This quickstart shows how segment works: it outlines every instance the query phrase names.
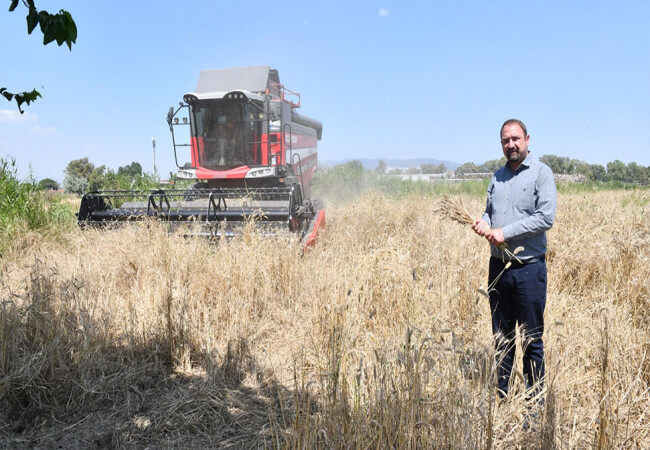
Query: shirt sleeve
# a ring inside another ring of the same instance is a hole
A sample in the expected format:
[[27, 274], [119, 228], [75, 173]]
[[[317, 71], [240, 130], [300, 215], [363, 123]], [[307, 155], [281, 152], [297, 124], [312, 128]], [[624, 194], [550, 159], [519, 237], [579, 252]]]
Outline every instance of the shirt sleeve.
[[494, 187], [495, 176], [493, 175], [489, 184], [487, 194], [486, 207], [481, 219], [491, 226], [492, 202], [492, 195]]
[[532, 236], [550, 229], [554, 222], [557, 199], [556, 187], [552, 172], [548, 166], [542, 166], [537, 176], [535, 187], [535, 210], [533, 214], [505, 226], [502, 229], [505, 240], [511, 241]]

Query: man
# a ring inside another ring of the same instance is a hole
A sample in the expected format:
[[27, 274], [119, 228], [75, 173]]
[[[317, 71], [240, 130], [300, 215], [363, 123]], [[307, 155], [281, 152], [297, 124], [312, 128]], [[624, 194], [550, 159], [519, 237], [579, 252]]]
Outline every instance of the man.
[[[524, 332], [523, 372], [528, 390], [534, 386], [541, 388], [545, 372], [543, 343], [544, 319], [547, 285], [547, 270], [545, 260], [547, 244], [546, 231], [552, 227], [556, 208], [556, 189], [552, 173], [549, 167], [531, 157], [528, 146], [530, 137], [523, 122], [516, 119], [508, 119], [502, 126], [500, 134], [503, 153], [508, 162], [492, 176], [488, 189], [485, 213], [472, 227], [476, 233], [487, 238], [491, 245], [491, 257], [489, 267], [489, 291], [493, 332], [497, 338], [496, 344], [498, 363], [497, 372], [499, 393], [502, 398], [508, 394], [510, 377], [515, 359], [515, 330], [518, 322]], [[511, 253], [519, 246], [525, 248], [512, 258]], [[529, 395], [535, 395], [538, 391], [529, 391]], [[510, 254], [502, 250], [505, 245]]]
[[217, 134], [217, 151], [219, 156], [218, 163], [221, 166], [235, 163], [235, 157], [240, 154], [241, 135], [242, 131], [238, 121], [237, 112], [233, 111], [223, 117], [225, 119], [223, 123], [218, 123]]

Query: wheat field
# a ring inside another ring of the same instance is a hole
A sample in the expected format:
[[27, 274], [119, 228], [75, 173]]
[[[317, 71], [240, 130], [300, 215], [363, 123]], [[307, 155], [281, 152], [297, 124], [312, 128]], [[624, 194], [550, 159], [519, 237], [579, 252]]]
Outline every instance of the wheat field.
[[[520, 378], [516, 376], [512, 397], [497, 403], [494, 387], [494, 357], [488, 300], [478, 292], [487, 282], [488, 243], [467, 228], [440, 217], [436, 195], [409, 195], [399, 199], [368, 191], [353, 201], [327, 204], [327, 230], [314, 249], [302, 255], [298, 241], [289, 236], [263, 240], [251, 226], [241, 238], [210, 245], [204, 240], [170, 236], [160, 224], [146, 223], [115, 230], [77, 230], [56, 241], [40, 235], [27, 235], [0, 259], [0, 448], [80, 448], [267, 448], [650, 448], [650, 196], [647, 191], [602, 191], [559, 195], [555, 227], [549, 232], [549, 282], [545, 337], [547, 361], [546, 404], [540, 407], [537, 427], [522, 427], [528, 409]], [[479, 217], [484, 204], [482, 198], [456, 194], [473, 216]]]

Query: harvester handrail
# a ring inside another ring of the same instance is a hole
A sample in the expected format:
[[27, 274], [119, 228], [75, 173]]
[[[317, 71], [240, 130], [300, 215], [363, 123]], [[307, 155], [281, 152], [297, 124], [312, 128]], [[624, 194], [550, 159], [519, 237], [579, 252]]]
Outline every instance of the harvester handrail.
[[[300, 108], [300, 94], [292, 91], [286, 88], [283, 84], [279, 83], [272, 83], [268, 85], [273, 89], [277, 90], [276, 98], [279, 100], [284, 101], [291, 105], [294, 108]], [[287, 98], [287, 96], [297, 97], [297, 102], [293, 100]], [[276, 100], [272, 96], [272, 100]]]

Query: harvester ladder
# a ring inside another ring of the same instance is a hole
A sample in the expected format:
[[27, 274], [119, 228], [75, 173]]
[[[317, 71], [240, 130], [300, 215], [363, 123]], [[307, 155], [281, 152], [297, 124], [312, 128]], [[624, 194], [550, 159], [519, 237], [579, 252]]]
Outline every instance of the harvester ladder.
[[296, 156], [298, 161], [298, 168], [300, 173], [299, 176], [299, 180], [302, 193], [306, 192], [304, 188], [303, 174], [301, 162], [301, 158], [299, 154], [293, 154], [292, 149], [292, 135], [291, 124], [288, 123], [283, 126], [283, 134], [286, 133], [285, 129], [288, 129], [289, 137], [289, 152], [291, 164], [292, 171], [296, 176], [296, 164], [295, 162]]

